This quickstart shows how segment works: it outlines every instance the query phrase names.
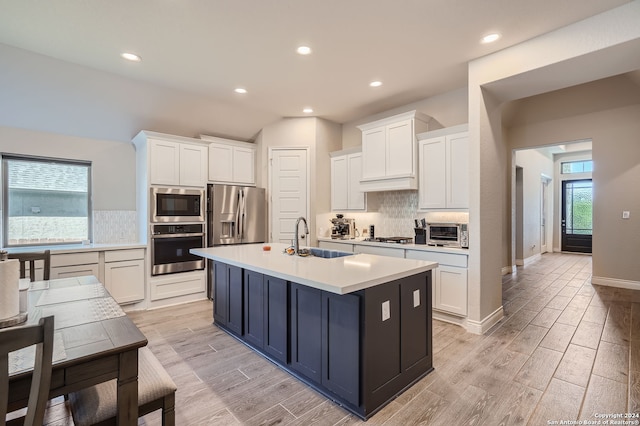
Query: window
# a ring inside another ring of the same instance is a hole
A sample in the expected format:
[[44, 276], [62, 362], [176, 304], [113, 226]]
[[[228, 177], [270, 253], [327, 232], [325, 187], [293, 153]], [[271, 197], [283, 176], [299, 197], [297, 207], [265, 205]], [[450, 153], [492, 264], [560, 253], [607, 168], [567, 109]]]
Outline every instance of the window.
[[565, 234], [575, 234], [592, 235], [593, 227], [593, 185], [591, 180], [580, 180], [576, 181], [563, 181], [564, 189], [563, 196], [565, 207], [563, 215], [563, 220], [565, 223]]
[[90, 239], [91, 231], [91, 162], [21, 156], [2, 154], [3, 180], [3, 243], [5, 247], [12, 246], [75, 243]]
[[563, 162], [561, 164], [561, 173], [564, 174], [585, 173], [589, 173], [593, 172], [593, 160], [585, 160], [581, 161]]

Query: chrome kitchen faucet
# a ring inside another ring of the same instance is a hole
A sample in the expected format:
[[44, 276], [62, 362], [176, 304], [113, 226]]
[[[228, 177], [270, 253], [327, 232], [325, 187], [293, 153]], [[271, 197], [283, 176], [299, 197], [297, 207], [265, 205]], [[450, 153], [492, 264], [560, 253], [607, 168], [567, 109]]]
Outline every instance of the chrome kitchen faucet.
[[300, 254], [299, 251], [299, 225], [300, 221], [304, 221], [305, 230], [305, 234], [309, 236], [309, 231], [306, 219], [303, 217], [299, 217], [296, 221], [295, 227], [295, 231], [294, 250], [295, 254]]

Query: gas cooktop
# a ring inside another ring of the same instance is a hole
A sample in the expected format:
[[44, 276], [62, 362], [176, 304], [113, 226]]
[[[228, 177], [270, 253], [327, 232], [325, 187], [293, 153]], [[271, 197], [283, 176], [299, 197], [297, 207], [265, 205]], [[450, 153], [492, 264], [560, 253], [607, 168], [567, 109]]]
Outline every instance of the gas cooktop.
[[400, 244], [406, 244], [414, 242], [412, 237], [376, 237], [372, 239], [370, 238], [364, 241], [379, 242], [391, 243]]

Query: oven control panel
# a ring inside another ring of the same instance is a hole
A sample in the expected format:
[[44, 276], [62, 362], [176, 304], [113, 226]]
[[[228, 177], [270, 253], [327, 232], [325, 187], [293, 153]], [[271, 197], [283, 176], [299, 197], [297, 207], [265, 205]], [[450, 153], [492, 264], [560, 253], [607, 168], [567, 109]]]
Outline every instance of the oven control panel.
[[152, 225], [152, 235], [182, 234], [199, 234], [204, 233], [204, 224], [158, 224], [156, 225]]

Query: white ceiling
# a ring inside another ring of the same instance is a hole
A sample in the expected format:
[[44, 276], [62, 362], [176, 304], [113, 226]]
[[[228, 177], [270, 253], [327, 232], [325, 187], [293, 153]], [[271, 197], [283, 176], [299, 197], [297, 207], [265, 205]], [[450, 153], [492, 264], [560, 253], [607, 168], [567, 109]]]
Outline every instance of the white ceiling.
[[[302, 107], [312, 107], [316, 116], [343, 123], [466, 86], [468, 61], [624, 4], [627, 0], [300, 0], [102, 0], [81, 1], [0, 0], [0, 43], [137, 80], [198, 95], [219, 103], [244, 109], [248, 128], [265, 124], [251, 121], [252, 111], [283, 117], [303, 116]], [[481, 45], [478, 40], [491, 31], [499, 31], [504, 37], [493, 45]], [[126, 62], [118, 56], [124, 51], [135, 52], [143, 58], [141, 63]], [[295, 53], [295, 48], [303, 43], [313, 49], [312, 55], [303, 57]], [[371, 80], [381, 80], [384, 84], [378, 88], [368, 87]], [[232, 89], [241, 86], [249, 91], [244, 95], [237, 95]]]

